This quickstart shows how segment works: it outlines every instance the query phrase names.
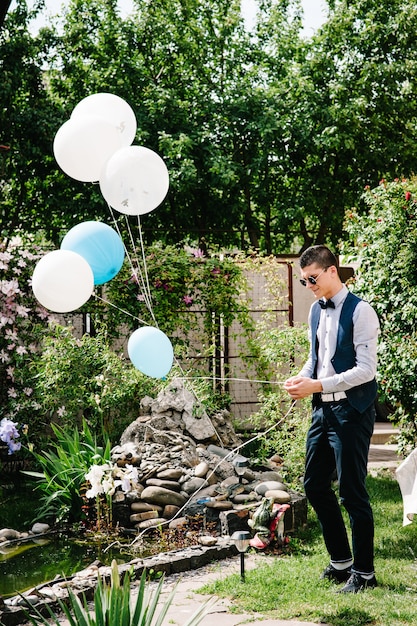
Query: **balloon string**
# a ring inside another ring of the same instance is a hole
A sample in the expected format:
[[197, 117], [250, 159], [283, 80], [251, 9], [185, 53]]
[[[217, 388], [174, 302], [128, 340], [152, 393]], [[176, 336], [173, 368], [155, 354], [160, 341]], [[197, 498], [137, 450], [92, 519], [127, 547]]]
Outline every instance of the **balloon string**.
[[[123, 242], [125, 253], [127, 259], [133, 276], [138, 286], [142, 283], [142, 294], [144, 299], [145, 305], [149, 311], [154, 320], [154, 315], [151, 304], [150, 297], [147, 292], [145, 288], [144, 281], [142, 275], [140, 271], [140, 266], [138, 261], [136, 258], [136, 264], [140, 273], [141, 280], [139, 280], [138, 274], [134, 266], [131, 255], [127, 247]], [[114, 214], [112, 207], [108, 203], [108, 207], [113, 220], [113, 222], [121, 240], [123, 240], [119, 226]], [[125, 214], [125, 219], [131, 244], [133, 252], [136, 247], [134, 243], [132, 232], [128, 220], [127, 216]], [[122, 311], [129, 315], [126, 311]], [[137, 319], [132, 315], [130, 316]]]
[[[130, 259], [130, 261], [132, 272], [134, 275], [138, 285], [141, 284], [142, 293], [145, 303], [154, 322], [156, 322], [151, 300], [151, 296], [149, 286], [149, 281], [147, 276], [147, 272], [146, 263], [144, 268], [146, 283], [142, 271], [138, 256], [136, 256], [137, 271], [135, 270]], [[134, 241], [132, 232], [128, 218], [127, 214], [125, 217], [126, 223], [127, 228], [129, 236], [131, 242], [132, 250], [136, 250], [135, 242]], [[144, 257], [144, 251], [140, 223], [139, 224], [139, 229], [141, 245], [141, 253], [143, 259]], [[137, 272], [139, 272], [140, 277], [140, 281], [139, 281]], [[148, 285], [148, 289], [146, 288], [146, 284]]]
[[285, 381], [274, 381], [254, 379], [244, 378], [225, 377], [205, 376], [195, 376], [193, 377], [183, 377], [184, 380], [213, 380], [228, 381], [247, 382], [263, 384], [278, 385], [284, 385]]
[[137, 217], [138, 221], [138, 225], [140, 242], [142, 254], [142, 258], [144, 270], [144, 274], [146, 279], [147, 292], [149, 297], [150, 308], [152, 316], [157, 325], [157, 321], [153, 313], [152, 304], [152, 300], [150, 288], [146, 257], [144, 250], [143, 237], [140, 216], [138, 215]]
[[99, 300], [105, 304], [110, 306], [140, 322], [140, 323], [146, 325], [150, 325], [145, 321], [125, 310], [121, 308], [109, 301], [103, 298], [96, 293], [94, 291], [94, 297], [98, 300]]

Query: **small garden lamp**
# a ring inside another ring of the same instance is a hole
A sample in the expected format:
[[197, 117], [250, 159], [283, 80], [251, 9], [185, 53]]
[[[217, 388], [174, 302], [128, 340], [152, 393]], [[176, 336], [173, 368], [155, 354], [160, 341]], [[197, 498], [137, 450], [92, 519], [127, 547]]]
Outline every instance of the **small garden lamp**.
[[245, 557], [245, 553], [249, 546], [251, 535], [249, 531], [235, 531], [231, 538], [238, 550], [240, 554], [240, 571], [241, 581], [244, 582], [245, 580], [245, 563], [244, 561]]
[[233, 461], [233, 464], [235, 471], [239, 478], [239, 483], [241, 483], [245, 472], [247, 467], [249, 466], [249, 460], [246, 458], [242, 456], [236, 456]]

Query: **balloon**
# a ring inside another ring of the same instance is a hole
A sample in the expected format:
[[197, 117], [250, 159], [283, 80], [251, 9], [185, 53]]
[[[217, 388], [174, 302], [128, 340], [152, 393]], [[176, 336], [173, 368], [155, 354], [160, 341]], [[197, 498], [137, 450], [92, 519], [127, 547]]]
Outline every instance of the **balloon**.
[[113, 125], [117, 130], [120, 135], [122, 142], [122, 146], [128, 146], [134, 141], [137, 129], [137, 124], [135, 115], [129, 104], [117, 95], [103, 92], [90, 95], [85, 98], [78, 103], [73, 110], [71, 117], [73, 118], [82, 115], [91, 115], [102, 118]]
[[56, 133], [53, 145], [54, 156], [59, 166], [66, 174], [75, 179], [84, 182], [91, 182], [98, 181], [102, 170], [106, 162], [122, 145], [121, 135], [114, 126], [103, 118], [85, 115], [80, 115], [65, 122]]
[[99, 285], [109, 281], [117, 274], [123, 265], [124, 257], [124, 248], [123, 243], [118, 233], [109, 226], [101, 222], [89, 221], [78, 224], [72, 228], [65, 236], [61, 244], [61, 250], [71, 250], [82, 256], [89, 264], [93, 272], [95, 285]]
[[154, 378], [163, 378], [168, 374], [172, 366], [174, 355], [172, 345], [168, 337], [161, 331], [154, 327], [146, 326], [138, 329], [133, 332], [129, 339], [127, 348], [129, 357], [135, 367], [143, 373]]
[[65, 250], [54, 250], [41, 258], [35, 267], [32, 277], [32, 289], [37, 300], [46, 308], [52, 311], [60, 313], [69, 312], [75, 310], [87, 302], [93, 292], [94, 284], [93, 272], [85, 259], [73, 251]]
[[169, 177], [167, 168], [161, 157], [153, 151], [145, 147], [139, 146], [130, 146], [119, 149], [107, 162], [100, 178], [100, 188], [104, 198], [110, 206], [121, 213], [129, 215], [138, 215], [145, 214], [153, 210], [162, 202], [166, 195], [169, 187]]

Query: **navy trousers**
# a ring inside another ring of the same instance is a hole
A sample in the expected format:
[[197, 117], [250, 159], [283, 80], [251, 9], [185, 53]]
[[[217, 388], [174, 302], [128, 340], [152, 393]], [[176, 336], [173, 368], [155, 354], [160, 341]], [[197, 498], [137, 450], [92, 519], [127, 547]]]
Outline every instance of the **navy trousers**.
[[[373, 404], [362, 414], [357, 411], [345, 400], [337, 402], [319, 404], [313, 411], [312, 420], [306, 443], [306, 462], [304, 483], [306, 495], [316, 513], [320, 523], [326, 547], [332, 561], [342, 562], [353, 558], [353, 569], [360, 573], [370, 573], [374, 571], [374, 527], [373, 513], [365, 483], [366, 479], [369, 448], [375, 420], [375, 412]], [[337, 474], [340, 501], [348, 513], [351, 527], [352, 545], [351, 549], [338, 498], [332, 486], [335, 469]]]

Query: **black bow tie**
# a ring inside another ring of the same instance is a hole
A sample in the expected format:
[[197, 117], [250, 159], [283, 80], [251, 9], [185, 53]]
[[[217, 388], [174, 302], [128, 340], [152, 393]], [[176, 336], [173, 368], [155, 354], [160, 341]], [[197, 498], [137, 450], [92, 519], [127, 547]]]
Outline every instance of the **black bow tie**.
[[325, 301], [321, 299], [318, 301], [320, 306], [322, 309], [331, 308], [335, 309], [335, 305], [334, 302], [330, 299], [329, 299]]

